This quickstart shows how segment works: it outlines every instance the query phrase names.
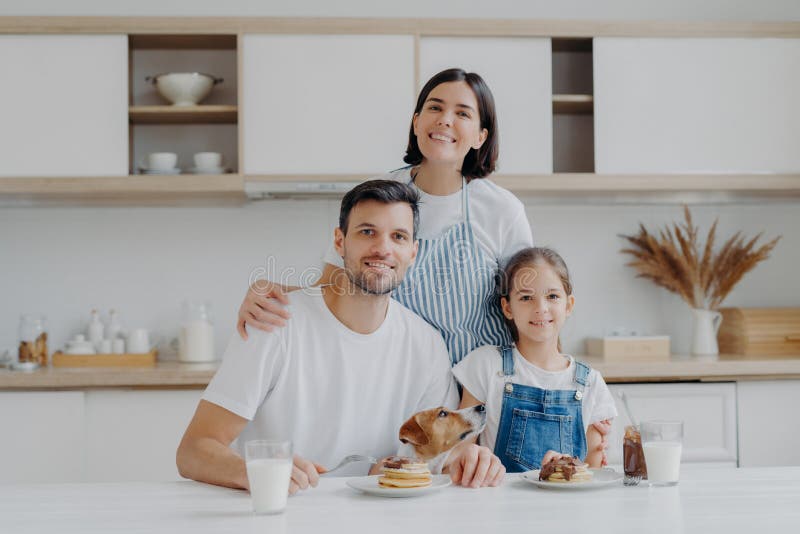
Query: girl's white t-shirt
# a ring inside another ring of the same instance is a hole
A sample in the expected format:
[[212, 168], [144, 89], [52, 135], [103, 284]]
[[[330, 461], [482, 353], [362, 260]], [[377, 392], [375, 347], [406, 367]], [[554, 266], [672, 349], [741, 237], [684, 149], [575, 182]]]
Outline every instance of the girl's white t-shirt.
[[[488, 179], [484, 178], [471, 180], [467, 185], [469, 197], [470, 223], [478, 246], [501, 267], [515, 253], [523, 248], [532, 246], [533, 242], [531, 228], [522, 203], [514, 194]], [[431, 195], [414, 186], [420, 195], [419, 212], [419, 226], [417, 239], [434, 239], [442, 235], [447, 229], [464, 220], [462, 194], [461, 190], [445, 196]], [[411, 181], [410, 168], [403, 168], [375, 178], [407, 183]], [[323, 258], [325, 262], [339, 267], [343, 266], [342, 259], [331, 245]]]
[[[486, 405], [487, 421], [486, 426], [480, 437], [480, 444], [494, 450], [501, 414], [504, 387], [507, 379], [502, 372], [502, 357], [497, 346], [483, 346], [474, 350], [453, 368], [453, 373], [462, 386], [477, 399]], [[513, 352], [514, 370], [513, 383], [549, 390], [576, 390], [578, 385], [574, 382], [575, 368], [574, 359], [568, 355], [563, 355], [568, 361], [568, 367], [560, 371], [547, 371], [536, 366], [526, 360], [514, 346]], [[613, 397], [599, 372], [591, 368], [582, 400], [582, 417], [585, 431], [591, 423], [618, 416]]]

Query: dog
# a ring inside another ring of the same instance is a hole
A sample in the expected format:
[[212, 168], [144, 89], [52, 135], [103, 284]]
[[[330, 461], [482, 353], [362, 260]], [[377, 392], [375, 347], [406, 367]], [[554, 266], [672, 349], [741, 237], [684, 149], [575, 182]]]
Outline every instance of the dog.
[[450, 451], [458, 444], [467, 439], [478, 435], [485, 428], [486, 416], [485, 406], [481, 404], [476, 406], [453, 411], [444, 407], [440, 407], [422, 411], [411, 416], [401, 427], [399, 433], [399, 438], [402, 444], [401, 455], [419, 459], [427, 462], [432, 473], [440, 473]]

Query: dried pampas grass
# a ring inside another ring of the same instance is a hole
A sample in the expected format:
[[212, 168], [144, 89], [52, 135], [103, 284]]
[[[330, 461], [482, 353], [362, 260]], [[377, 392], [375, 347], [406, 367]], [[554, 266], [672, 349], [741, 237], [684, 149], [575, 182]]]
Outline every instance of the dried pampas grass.
[[620, 250], [624, 254], [632, 255], [634, 259], [627, 264], [637, 270], [637, 277], [645, 278], [666, 289], [677, 294], [693, 308], [708, 309], [717, 309], [736, 284], [761, 261], [767, 259], [779, 240], [780, 236], [755, 249], [762, 233], [747, 241], [740, 231], [735, 234], [725, 242], [717, 253], [713, 251], [716, 236], [717, 220], [712, 224], [701, 252], [698, 240], [698, 228], [694, 226], [688, 206], [684, 206], [685, 222], [681, 224], [675, 223], [660, 230], [658, 236], [651, 234], [641, 223], [637, 235], [621, 235], [632, 247]]

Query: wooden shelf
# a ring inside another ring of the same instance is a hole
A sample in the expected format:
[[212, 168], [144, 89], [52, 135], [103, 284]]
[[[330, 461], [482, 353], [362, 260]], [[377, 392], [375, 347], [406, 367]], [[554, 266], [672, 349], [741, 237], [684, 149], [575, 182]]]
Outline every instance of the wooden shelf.
[[580, 173], [556, 173], [533, 175], [497, 175], [493, 179], [497, 184], [517, 193], [607, 194], [628, 193], [671, 193], [704, 192], [739, 194], [743, 193], [766, 196], [800, 196], [800, 174], [642, 174], [636, 175]]
[[573, 94], [559, 94], [553, 96], [553, 113], [558, 114], [593, 114], [593, 95]]
[[[48, 178], [44, 177], [0, 177], [0, 200], [17, 204], [45, 204], [52, 203], [133, 205], [137, 204], [176, 205], [188, 203], [245, 203], [244, 182], [265, 182], [277, 184], [359, 182], [369, 178], [373, 175], [256, 175], [224, 174], [226, 175], [129, 176]], [[499, 175], [492, 177], [493, 181], [519, 195], [551, 196], [556, 195], [606, 198], [624, 194], [658, 195], [669, 194], [671, 203], [686, 201], [687, 194], [706, 193], [721, 195], [722, 200], [739, 196], [775, 198], [789, 200], [800, 198], [800, 174], [764, 175], [605, 175], [586, 173], [557, 173], [528, 175]], [[314, 196], [316, 190], [299, 188], [296, 194]]]
[[234, 105], [203, 105], [187, 107], [165, 106], [130, 106], [129, 111], [129, 120], [131, 124], [237, 124], [238, 108]]
[[161, 205], [228, 204], [239, 205], [245, 203], [243, 176], [236, 174], [220, 175], [169, 175], [159, 176], [147, 175], [49, 178], [45, 177], [26, 177], [0, 178], [0, 199], [17, 205], [22, 204], [46, 205], [50, 204], [107, 205]]

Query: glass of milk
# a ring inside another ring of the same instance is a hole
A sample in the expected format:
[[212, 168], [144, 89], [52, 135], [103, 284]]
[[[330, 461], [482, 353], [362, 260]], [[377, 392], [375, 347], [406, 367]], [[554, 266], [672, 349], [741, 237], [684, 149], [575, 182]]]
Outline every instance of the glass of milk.
[[266, 440], [254, 440], [245, 442], [245, 451], [246, 467], [254, 511], [257, 514], [278, 514], [283, 512], [286, 506], [293, 464], [292, 446], [290, 441]]
[[682, 449], [683, 431], [683, 421], [669, 421], [658, 420], [641, 422], [641, 438], [647, 471], [648, 483], [652, 486], [673, 486], [678, 484]]

